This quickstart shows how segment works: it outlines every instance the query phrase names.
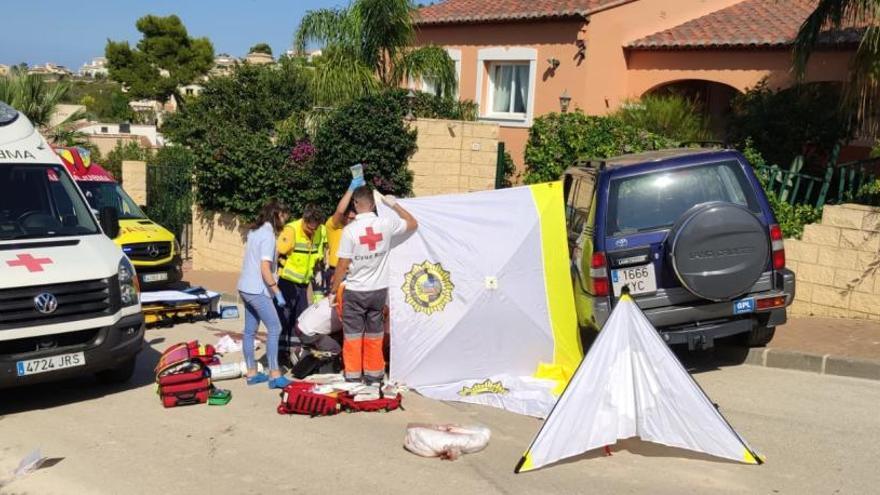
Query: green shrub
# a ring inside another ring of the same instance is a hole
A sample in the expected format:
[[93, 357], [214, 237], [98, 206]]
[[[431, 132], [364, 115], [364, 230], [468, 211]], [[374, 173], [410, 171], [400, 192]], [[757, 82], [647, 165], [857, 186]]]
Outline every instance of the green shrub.
[[805, 225], [818, 222], [821, 218], [822, 214], [822, 208], [818, 208], [811, 205], [801, 204], [792, 205], [785, 201], [780, 201], [774, 193], [768, 191], [767, 198], [785, 238], [795, 238], [800, 239]]
[[[303, 191], [309, 185], [298, 182], [288, 166], [292, 143], [276, 137], [276, 127], [304, 115], [309, 108], [311, 99], [306, 69], [288, 63], [275, 67], [243, 64], [229, 77], [213, 78], [206, 82], [203, 94], [191, 101], [182, 109], [168, 118], [162, 129], [168, 141], [187, 147], [192, 155], [196, 193], [195, 201], [203, 210], [233, 213], [250, 221], [269, 198], [277, 198], [287, 201], [294, 209], [294, 213], [301, 211]], [[295, 121], [290, 127], [297, 128]]]
[[681, 141], [698, 141], [710, 139], [709, 123], [699, 103], [679, 95], [670, 94], [668, 95], [650, 95], [623, 105], [615, 114], [624, 124]]
[[318, 130], [314, 143], [317, 149], [317, 155], [306, 175], [312, 176], [312, 201], [320, 204], [329, 212], [351, 179], [349, 167], [357, 163], [364, 163], [366, 181], [381, 192], [402, 196], [411, 195], [412, 175], [406, 164], [416, 149], [416, 130], [408, 128], [404, 120], [406, 113], [406, 92], [394, 90], [374, 95], [362, 97], [334, 111]]
[[741, 151], [746, 158], [753, 167], [760, 182], [765, 191], [767, 198], [785, 238], [800, 238], [805, 225], [820, 221], [823, 208], [805, 204], [792, 205], [785, 201], [781, 201], [775, 193], [767, 190], [769, 177], [763, 173], [759, 173], [759, 167], [766, 166], [766, 161], [761, 153], [754, 147], [751, 139], [747, 139]]
[[441, 97], [429, 93], [421, 92], [415, 92], [416, 97], [413, 104], [413, 112], [416, 117], [470, 121], [475, 121], [477, 117], [477, 106], [474, 102], [467, 100], [462, 101], [457, 99]]
[[731, 102], [732, 108], [728, 123], [728, 140], [739, 148], [751, 137], [754, 146], [771, 163], [786, 167], [799, 155], [805, 155], [805, 170], [821, 170], [826, 164], [835, 145], [848, 141], [852, 134], [848, 116], [840, 107], [840, 87], [831, 83], [817, 83], [801, 85], [777, 91], [769, 88], [765, 80], [755, 87], [735, 97]]
[[625, 124], [617, 117], [588, 116], [579, 111], [568, 113], [553, 113], [536, 118], [530, 132], [525, 151], [525, 160], [526, 166], [525, 183], [529, 184], [558, 180], [566, 168], [573, 165], [578, 159], [606, 158], [627, 153], [632, 153], [675, 146], [677, 141]]

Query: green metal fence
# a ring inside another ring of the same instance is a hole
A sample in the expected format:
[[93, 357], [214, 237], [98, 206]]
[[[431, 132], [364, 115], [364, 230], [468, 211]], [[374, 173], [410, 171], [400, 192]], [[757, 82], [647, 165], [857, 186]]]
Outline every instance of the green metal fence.
[[192, 222], [192, 170], [187, 166], [156, 164], [147, 164], [147, 198], [146, 213], [153, 220], [171, 231], [184, 247], [188, 246], [189, 228]]
[[780, 200], [793, 204], [805, 204], [820, 207], [827, 203], [858, 202], [868, 204], [880, 204], [880, 197], [868, 193], [864, 187], [877, 180], [876, 174], [880, 167], [880, 159], [860, 160], [837, 164], [839, 148], [835, 148], [823, 176], [815, 176], [802, 172], [804, 162], [802, 157], [797, 157], [788, 169], [773, 165], [756, 167], [756, 172], [764, 184], [767, 191], [775, 193]]

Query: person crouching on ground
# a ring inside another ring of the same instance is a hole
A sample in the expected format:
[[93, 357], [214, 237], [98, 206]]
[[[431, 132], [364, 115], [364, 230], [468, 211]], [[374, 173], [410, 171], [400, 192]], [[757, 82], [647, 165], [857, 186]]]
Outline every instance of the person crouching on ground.
[[385, 196], [382, 201], [397, 214], [400, 218], [378, 217], [374, 212], [375, 206], [372, 189], [363, 185], [353, 192], [353, 201], [357, 216], [344, 229], [338, 253], [339, 260], [333, 282], [331, 298], [344, 279], [342, 320], [344, 373], [346, 381], [364, 381], [369, 384], [381, 383], [384, 377], [385, 363], [383, 354], [384, 320], [383, 310], [387, 302], [389, 279], [388, 256], [393, 238], [415, 230], [418, 225], [417, 220], [397, 202], [393, 196]]
[[[244, 303], [245, 317], [243, 352], [247, 368], [246, 379], [248, 386], [268, 381], [269, 388], [282, 388], [290, 382], [282, 375], [278, 361], [278, 349], [281, 326], [277, 311], [273, 306], [273, 299], [280, 308], [286, 304], [274, 275], [277, 262], [276, 244], [275, 237], [290, 216], [285, 205], [273, 199], [264, 206], [248, 232], [244, 258], [240, 277], [237, 288]], [[267, 355], [269, 374], [257, 373], [254, 344], [254, 339], [261, 320], [268, 330], [267, 347]]]
[[291, 368], [300, 357], [302, 343], [295, 330], [296, 323], [300, 315], [309, 306], [308, 289], [318, 267], [318, 262], [323, 258], [326, 241], [326, 233], [323, 225], [325, 217], [315, 205], [306, 205], [301, 219], [286, 224], [277, 240], [277, 250], [280, 256], [280, 272], [279, 287], [286, 301], [286, 306], [280, 309], [279, 314], [282, 324], [282, 330], [278, 352], [280, 362]]

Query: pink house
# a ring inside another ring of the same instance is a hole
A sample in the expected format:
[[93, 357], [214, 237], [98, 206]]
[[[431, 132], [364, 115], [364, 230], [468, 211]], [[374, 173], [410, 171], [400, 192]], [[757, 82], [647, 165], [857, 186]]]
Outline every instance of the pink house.
[[[794, 82], [791, 66], [791, 45], [799, 27], [815, 6], [814, 0], [447, 0], [420, 9], [417, 14], [418, 44], [432, 43], [445, 47], [456, 64], [459, 80], [459, 97], [479, 103], [479, 119], [500, 123], [501, 137], [520, 169], [523, 165], [523, 152], [533, 118], [543, 114], [560, 111], [564, 97], [570, 97], [569, 109], [581, 109], [589, 114], [604, 114], [615, 110], [625, 101], [672, 87], [699, 98], [716, 123], [722, 121], [731, 98], [767, 77], [771, 87], [787, 87]], [[857, 29], [828, 33], [818, 54], [812, 57], [806, 76], [807, 81], [844, 81], [848, 76], [848, 65], [861, 36]]]

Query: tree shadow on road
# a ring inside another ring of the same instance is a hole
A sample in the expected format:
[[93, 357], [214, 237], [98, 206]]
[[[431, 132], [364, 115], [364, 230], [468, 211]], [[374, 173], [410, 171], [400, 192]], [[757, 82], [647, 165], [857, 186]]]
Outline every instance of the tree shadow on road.
[[150, 341], [145, 344], [143, 349], [138, 355], [134, 374], [128, 382], [114, 385], [99, 384], [94, 377], [88, 375], [61, 381], [0, 390], [0, 421], [5, 415], [43, 409], [50, 409], [74, 403], [91, 400], [125, 391], [153, 385], [155, 381], [154, 369], [161, 354], [151, 345], [159, 342]]

